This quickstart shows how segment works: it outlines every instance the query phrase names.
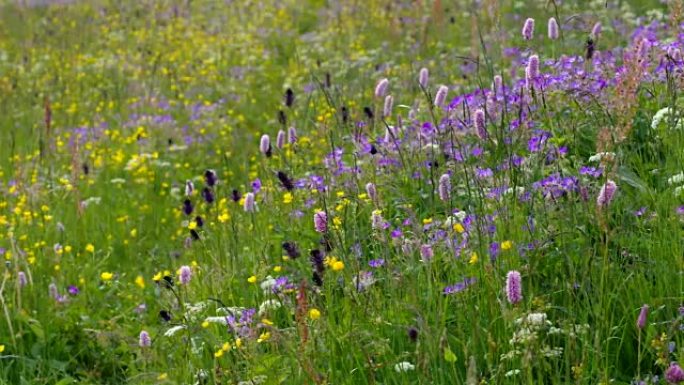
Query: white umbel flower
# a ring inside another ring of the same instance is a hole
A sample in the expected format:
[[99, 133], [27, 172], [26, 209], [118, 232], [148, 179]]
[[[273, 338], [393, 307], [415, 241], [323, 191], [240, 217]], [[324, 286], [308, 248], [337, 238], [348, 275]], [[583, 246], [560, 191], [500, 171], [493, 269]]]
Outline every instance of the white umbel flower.
[[415, 370], [415, 366], [409, 362], [405, 361], [399, 363], [394, 366], [395, 371], [398, 373], [406, 372]]

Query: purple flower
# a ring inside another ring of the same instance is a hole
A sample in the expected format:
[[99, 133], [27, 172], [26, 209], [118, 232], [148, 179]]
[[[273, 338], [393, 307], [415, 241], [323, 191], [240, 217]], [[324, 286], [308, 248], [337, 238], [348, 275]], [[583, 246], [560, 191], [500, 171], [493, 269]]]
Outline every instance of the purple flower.
[[291, 127], [288, 129], [288, 133], [287, 135], [288, 143], [293, 144], [297, 141], [297, 133], [295, 127]]
[[374, 95], [377, 97], [384, 97], [389, 84], [389, 82], [387, 78], [382, 78], [377, 84], [375, 88]]
[[192, 273], [192, 271], [190, 267], [186, 265], [184, 265], [180, 267], [179, 272], [179, 279], [180, 283], [184, 285], [189, 283], [191, 279]]
[[677, 362], [672, 362], [668, 368], [665, 373], [665, 377], [668, 383], [673, 384], [678, 384], [684, 382], [684, 371]]
[[185, 186], [185, 194], [186, 196], [190, 196], [193, 193], [194, 189], [194, 185], [192, 181], [188, 180], [187, 179]]
[[316, 232], [321, 233], [326, 233], [327, 231], [327, 214], [323, 211], [319, 211], [314, 214], [314, 228]]
[[636, 324], [638, 329], [642, 329], [646, 326], [648, 313], [649, 311], [649, 306], [646, 304], [641, 307], [641, 309], [639, 315], [637, 319], [637, 323]]
[[608, 206], [613, 199], [618, 186], [612, 180], [608, 180], [602, 187], [597, 198], [597, 204], [599, 208]]
[[444, 103], [448, 92], [448, 88], [443, 85], [438, 88], [438, 89], [435, 95], [434, 104], [436, 106], [442, 106]]
[[461, 282], [459, 282], [453, 285], [448, 286], [444, 288], [443, 292], [446, 296], [447, 295], [458, 293], [464, 290], [469, 286], [475, 283], [475, 278], [466, 278]]
[[486, 124], [485, 113], [483, 109], [477, 109], [474, 114], [474, 126], [477, 136], [481, 139], [487, 139], [488, 135], [486, 128]]
[[377, 192], [376, 187], [373, 183], [367, 183], [365, 187], [367, 194], [371, 200], [375, 200], [377, 196]]
[[282, 149], [285, 143], [286, 136], [285, 131], [281, 129], [278, 133], [277, 135], [276, 142], [276, 146], [278, 149]]
[[142, 348], [150, 347], [151, 345], [151, 339], [148, 332], [144, 330], [140, 332], [139, 337], [139, 346]]
[[531, 18], [527, 18], [525, 22], [522, 29], [522, 35], [524, 39], [530, 41], [533, 37], [535, 24], [535, 20]]
[[381, 259], [374, 259], [370, 261], [368, 263], [370, 267], [374, 268], [378, 268], [383, 266], [385, 262], [385, 260], [380, 258]]
[[270, 157], [271, 153], [270, 137], [266, 134], [263, 134], [260, 140], [260, 146], [259, 148], [262, 153], [268, 157]]
[[70, 295], [75, 296], [81, 291], [76, 286], [72, 285], [70, 285], [67, 290]]
[[244, 197], [243, 208], [245, 212], [254, 212], [255, 210], [255, 198], [254, 193], [250, 192], [248, 192]]
[[22, 271], [21, 270], [18, 274], [18, 279], [19, 287], [22, 288], [26, 286], [28, 282], [27, 279], [26, 274]]
[[427, 88], [429, 76], [429, 73], [427, 68], [422, 68], [419, 72], [419, 79], [418, 77], [419, 84], [423, 89]]
[[598, 39], [599, 35], [600, 35], [602, 30], [602, 26], [600, 22], [597, 22], [593, 27], [591, 33], [591, 34], [594, 39]]
[[[213, 170], [209, 169], [205, 171], [205, 182], [207, 186], [212, 187], [218, 182], [218, 178], [216, 172]], [[187, 186], [186, 184], [186, 188], [187, 190]]]
[[391, 95], [387, 95], [385, 98], [383, 112], [383, 117], [385, 118], [390, 116], [392, 111], [393, 103], [393, 98]]
[[255, 194], [261, 191], [262, 184], [259, 178], [258, 178], [251, 182], [251, 186], [253, 191]]
[[559, 35], [559, 27], [557, 22], [555, 18], [551, 17], [548, 21], [548, 36], [551, 40], [555, 40], [558, 39]]
[[514, 305], [522, 301], [522, 297], [521, 276], [518, 271], [511, 271], [507, 273], [506, 288], [506, 293], [509, 303], [514, 304]]
[[431, 245], [429, 244], [422, 244], [420, 248], [420, 254], [423, 261], [426, 262], [430, 261], [434, 256], [434, 253]]
[[444, 201], [448, 201], [450, 199], [451, 185], [450, 180], [450, 176], [447, 174], [443, 174], [440, 178], [438, 184], [438, 191], [440, 199], [440, 200]]

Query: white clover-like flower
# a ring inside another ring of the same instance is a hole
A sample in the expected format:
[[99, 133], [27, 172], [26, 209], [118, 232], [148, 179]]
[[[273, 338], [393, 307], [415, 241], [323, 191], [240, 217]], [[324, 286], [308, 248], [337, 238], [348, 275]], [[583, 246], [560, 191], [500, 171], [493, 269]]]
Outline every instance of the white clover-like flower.
[[262, 315], [268, 311], [270, 310], [274, 310], [279, 308], [283, 305], [278, 300], [274, 299], [270, 299], [265, 301], [260, 304], [258, 314]]
[[673, 129], [681, 129], [684, 125], [681, 118], [675, 116], [673, 109], [668, 107], [658, 110], [652, 119], [651, 125], [652, 129], [656, 129], [661, 123], [664, 119], [670, 120], [672, 122], [674, 118], [676, 121], [676, 125]]
[[669, 185], [676, 185], [684, 183], [684, 172], [679, 173], [669, 178], [667, 181]]
[[604, 160], [611, 160], [615, 158], [616, 154], [613, 152], [601, 152], [591, 156], [589, 159], [589, 162], [600, 162]]
[[180, 331], [186, 328], [186, 326], [184, 325], [177, 325], [179, 326], [175, 326], [167, 330], [164, 334], [164, 336], [168, 337], [172, 337], [173, 336]]
[[399, 363], [394, 366], [395, 371], [398, 373], [406, 372], [415, 370], [415, 366], [409, 362], [405, 361]]

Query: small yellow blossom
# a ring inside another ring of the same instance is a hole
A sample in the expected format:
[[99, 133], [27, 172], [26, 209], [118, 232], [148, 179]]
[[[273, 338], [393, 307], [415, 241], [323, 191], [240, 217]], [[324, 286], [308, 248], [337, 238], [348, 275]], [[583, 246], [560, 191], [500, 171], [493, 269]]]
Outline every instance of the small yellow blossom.
[[462, 224], [458, 223], [457, 223], [453, 225], [454, 232], [455, 231], [460, 234], [464, 232], [465, 230], [464, 226]]
[[231, 346], [229, 342], [225, 342], [222, 346], [221, 349], [222, 351], [227, 352], [229, 349], [230, 351]]
[[332, 266], [331, 266], [334, 271], [339, 271], [343, 270], [345, 266], [343, 262], [341, 261], [334, 261], [336, 262], [332, 263]]
[[205, 320], [205, 322], [204, 320], [201, 324], [202, 328], [207, 328], [211, 325], [210, 324], [209, 322]]
[[508, 240], [503, 242], [502, 241], [501, 248], [502, 250], [506, 251], [511, 249], [513, 244], [512, 241]]
[[422, 220], [423, 224], [423, 225], [427, 225], [433, 223], [433, 219], [431, 218], [426, 218]]
[[100, 278], [104, 281], [109, 281], [113, 278], [114, 274], [110, 272], [102, 272], [100, 276]]
[[145, 281], [143, 277], [144, 276], [138, 275], [135, 280], [135, 283], [138, 287], [143, 288], [145, 287]]
[[479, 259], [478, 254], [476, 252], [472, 252], [470, 256], [469, 263], [470, 264], [472, 265], [477, 263]]
[[265, 332], [261, 334], [257, 340], [258, 343], [264, 342], [269, 340], [271, 336], [271, 333], [269, 332]]
[[260, 321], [265, 325], [270, 326], [272, 326], [274, 323], [268, 319], [264, 318]]
[[217, 350], [214, 354], [214, 357], [217, 358], [219, 358], [223, 356], [224, 352], [222, 349]]
[[250, 276], [247, 280], [248, 282], [253, 284], [257, 282], [257, 277], [254, 275]]
[[273, 269], [274, 273], [275, 271], [276, 273], [281, 271], [282, 269], [282, 267], [278, 265], [274, 267]]
[[292, 203], [293, 199], [293, 195], [289, 192], [286, 192], [283, 196], [283, 203], [287, 204]]
[[308, 313], [310, 319], [312, 320], [316, 320], [320, 318], [321, 314], [321, 312], [317, 309], [315, 308], [311, 308]]
[[92, 253], [96, 252], [95, 251], [95, 248], [93, 244], [87, 244], [85, 248], [86, 251]]
[[0, 353], [3, 353], [5, 349], [5, 345], [0, 344]]

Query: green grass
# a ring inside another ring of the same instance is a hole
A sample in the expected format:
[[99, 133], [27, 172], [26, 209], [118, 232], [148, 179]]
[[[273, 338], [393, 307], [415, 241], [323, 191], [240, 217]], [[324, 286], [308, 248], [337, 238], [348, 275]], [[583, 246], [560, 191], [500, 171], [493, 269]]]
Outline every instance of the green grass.
[[[464, 1], [173, 1], [121, 2], [101, 1], [40, 5], [3, 4], [0, 21], [0, 250], [6, 266], [0, 286], [0, 384], [453, 384], [630, 384], [637, 380], [663, 384], [671, 363], [684, 361], [684, 280], [684, 192], [668, 179], [684, 171], [684, 135], [673, 118], [651, 128], [654, 114], [666, 106], [680, 114], [682, 75], [661, 71], [667, 44], [681, 44], [671, 25], [678, 2], [636, 1], [610, 2], [483, 1], [478, 6]], [[599, 20], [603, 25], [596, 56], [623, 65], [622, 51], [635, 52], [634, 31], [653, 26], [643, 74], [632, 90], [615, 77], [615, 68], [595, 63], [568, 64], [567, 70], [604, 71], [605, 89], [595, 90], [593, 80], [577, 76], [575, 86], [556, 64], [571, 56], [583, 61], [590, 29]], [[516, 102], [487, 104], [487, 139], [473, 135], [471, 117], [486, 99], [476, 90], [489, 89], [495, 75], [501, 75], [507, 88], [527, 94], [523, 107]], [[527, 56], [537, 53], [550, 82], [531, 91], [523, 86]], [[239, 309], [256, 309], [248, 329], [236, 331], [210, 318], [242, 313]], [[507, 273], [514, 269], [522, 274], [522, 302], [510, 304], [505, 293]], [[372, 95], [378, 80], [387, 77], [394, 104], [391, 116], [383, 117], [384, 98]], [[609, 178], [619, 186], [614, 199], [604, 208], [595, 203], [600, 190]], [[242, 201], [256, 179], [261, 182], [256, 212], [245, 212]], [[210, 189], [215, 202], [204, 202], [205, 170], [215, 170], [220, 183]], [[309, 253], [314, 249], [329, 257], [317, 283]], [[276, 148], [278, 130], [297, 129], [297, 142]], [[441, 84], [449, 86], [450, 111], [432, 103]], [[545, 22], [553, 16], [562, 24], [562, 38], [549, 40]], [[187, 180], [194, 181], [192, 216], [182, 213]], [[526, 42], [519, 31], [528, 16], [536, 19], [535, 38]], [[327, 232], [316, 233], [313, 217], [318, 210], [327, 212]], [[451, 184], [448, 199], [440, 199], [437, 182], [446, 172]], [[307, 179], [289, 193], [277, 175], [280, 170], [296, 182]], [[636, 320], [643, 304], [649, 304], [648, 324], [638, 329]], [[259, 152], [261, 135], [270, 135], [272, 157]], [[602, 151], [615, 152], [614, 161], [590, 162], [589, 158]], [[262, 288], [279, 276], [288, 283], [276, 293]], [[427, 88], [420, 87], [417, 73], [423, 66], [431, 72]], [[580, 172], [584, 165], [604, 168], [596, 179]], [[180, 266], [190, 266], [193, 275], [187, 284], [180, 283]], [[300, 255], [289, 259], [283, 242], [295, 243]], [[287, 88], [294, 90], [294, 106], [283, 105]], [[143, 329], [151, 335], [151, 346], [139, 346]], [[420, 247], [430, 244], [434, 255], [422, 257]], [[377, 186], [376, 199], [366, 192], [368, 182]], [[400, 362], [410, 363], [412, 370], [397, 371]], [[444, 289], [470, 281], [449, 295]], [[232, 201], [234, 188], [243, 199]], [[382, 258], [380, 268], [368, 264]]]

